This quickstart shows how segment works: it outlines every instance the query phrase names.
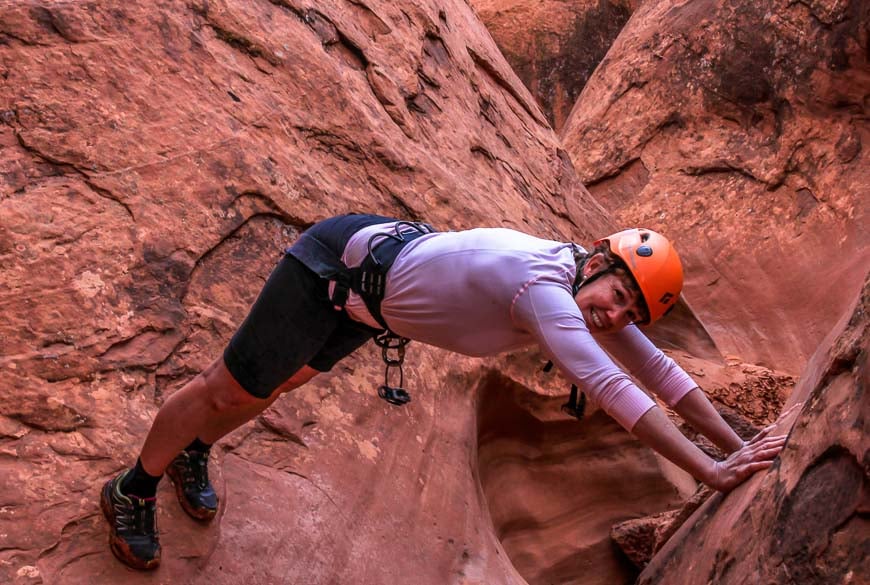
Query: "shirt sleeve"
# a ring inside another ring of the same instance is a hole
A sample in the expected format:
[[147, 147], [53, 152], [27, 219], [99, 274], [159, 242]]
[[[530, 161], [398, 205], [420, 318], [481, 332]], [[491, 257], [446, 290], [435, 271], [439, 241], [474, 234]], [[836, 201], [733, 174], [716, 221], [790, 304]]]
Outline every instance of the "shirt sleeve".
[[667, 356], [658, 348], [633, 324], [619, 331], [597, 336], [602, 346], [643, 384], [657, 395], [667, 404], [672, 407], [689, 392], [698, 386], [695, 382], [672, 358]]
[[589, 394], [590, 398], [625, 428], [630, 431], [641, 417], [655, 404], [651, 398], [633, 383], [631, 378], [615, 364], [591, 335], [580, 311], [573, 299], [569, 288], [564, 283], [539, 281], [529, 284], [514, 300], [512, 315], [515, 325], [527, 331], [537, 339], [543, 351], [548, 354], [568, 379]]

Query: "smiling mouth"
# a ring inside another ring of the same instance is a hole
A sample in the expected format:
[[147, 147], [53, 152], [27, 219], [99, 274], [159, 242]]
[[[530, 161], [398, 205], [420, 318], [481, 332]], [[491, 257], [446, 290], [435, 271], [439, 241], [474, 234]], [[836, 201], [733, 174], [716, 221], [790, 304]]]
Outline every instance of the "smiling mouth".
[[595, 327], [600, 329], [604, 329], [604, 326], [602, 320], [596, 312], [594, 308], [590, 308], [590, 315], [592, 322]]

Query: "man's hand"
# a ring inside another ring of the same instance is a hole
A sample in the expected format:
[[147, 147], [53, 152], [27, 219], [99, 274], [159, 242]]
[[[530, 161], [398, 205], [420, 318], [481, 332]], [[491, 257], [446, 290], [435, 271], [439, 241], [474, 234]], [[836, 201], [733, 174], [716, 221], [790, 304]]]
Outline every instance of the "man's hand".
[[767, 436], [763, 430], [740, 449], [731, 454], [728, 458], [715, 464], [712, 478], [707, 483], [716, 490], [727, 493], [742, 483], [753, 474], [769, 467], [773, 464], [773, 460], [780, 452], [786, 441], [787, 435]]
[[[776, 422], [764, 428], [749, 441], [745, 442], [741, 448], [733, 453], [725, 460], [716, 462], [711, 480], [706, 483], [715, 489], [727, 493], [742, 483], [752, 475], [761, 470], [769, 468], [782, 449], [786, 441], [787, 435], [769, 436], [786, 418], [803, 405], [798, 403], [781, 413]], [[790, 428], [790, 424], [785, 428]]]

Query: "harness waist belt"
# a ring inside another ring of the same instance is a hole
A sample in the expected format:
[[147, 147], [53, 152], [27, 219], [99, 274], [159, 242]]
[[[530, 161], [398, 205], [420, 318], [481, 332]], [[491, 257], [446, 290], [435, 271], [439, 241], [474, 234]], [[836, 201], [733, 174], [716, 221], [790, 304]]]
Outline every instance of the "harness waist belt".
[[[435, 232], [434, 228], [425, 223], [401, 221], [380, 216], [352, 214], [333, 218], [320, 222], [304, 233], [287, 251], [321, 277], [336, 282], [331, 300], [336, 307], [343, 308], [351, 290], [361, 296], [371, 316], [386, 330], [390, 331], [379, 308], [384, 296], [387, 273], [404, 247], [412, 241], [424, 235]], [[341, 257], [350, 238], [361, 229], [372, 225], [397, 222], [393, 231], [373, 235], [368, 242], [368, 253], [359, 267], [349, 268], [342, 262]]]

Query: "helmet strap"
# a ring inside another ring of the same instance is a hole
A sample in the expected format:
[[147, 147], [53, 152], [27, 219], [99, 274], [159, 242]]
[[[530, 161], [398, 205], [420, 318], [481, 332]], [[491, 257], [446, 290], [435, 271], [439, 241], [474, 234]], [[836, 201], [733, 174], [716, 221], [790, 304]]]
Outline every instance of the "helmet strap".
[[593, 282], [597, 279], [616, 270], [616, 266], [612, 263], [606, 268], [586, 277], [583, 276], [583, 271], [588, 261], [594, 254], [588, 254], [583, 255], [575, 250], [575, 260], [577, 263], [577, 272], [572, 287], [572, 295], [576, 296], [580, 288]]

